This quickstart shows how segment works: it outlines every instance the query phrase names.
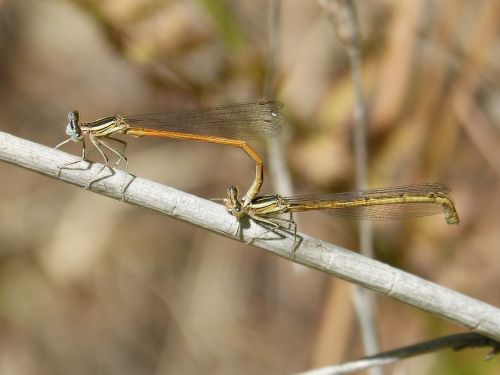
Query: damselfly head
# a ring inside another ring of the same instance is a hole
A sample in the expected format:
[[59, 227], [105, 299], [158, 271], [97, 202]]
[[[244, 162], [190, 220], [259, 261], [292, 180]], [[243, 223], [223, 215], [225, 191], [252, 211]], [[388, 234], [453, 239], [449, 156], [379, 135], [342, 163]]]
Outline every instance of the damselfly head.
[[226, 207], [229, 212], [234, 216], [238, 218], [241, 218], [245, 213], [243, 209], [243, 205], [240, 199], [239, 198], [239, 191], [237, 187], [233, 186], [228, 189], [226, 203]]
[[81, 129], [79, 123], [79, 115], [78, 111], [71, 111], [68, 115], [68, 123], [66, 128], [66, 132], [70, 137], [72, 141], [76, 142], [80, 141], [83, 137]]

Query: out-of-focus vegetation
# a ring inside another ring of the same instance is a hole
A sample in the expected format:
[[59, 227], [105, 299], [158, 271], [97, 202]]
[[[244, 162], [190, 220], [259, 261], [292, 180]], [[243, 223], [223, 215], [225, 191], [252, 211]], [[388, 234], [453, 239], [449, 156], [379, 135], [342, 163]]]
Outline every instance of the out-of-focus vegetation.
[[[5, 164], [0, 165], [0, 374], [109, 374], [166, 373], [183, 374], [286, 373], [345, 360], [362, 354], [347, 283], [311, 270], [301, 269], [266, 253], [190, 226]], [[451, 186], [462, 221], [458, 227], [447, 226], [441, 216], [391, 223], [376, 223], [375, 241], [378, 259], [495, 305], [500, 305], [500, 135], [499, 44], [500, 3], [496, 1], [387, 1], [357, 2], [363, 35], [364, 79], [370, 118], [370, 181], [373, 188], [438, 180]], [[261, 99], [266, 75], [267, 1], [55, 0], [0, 1], [0, 130], [52, 146], [64, 139], [66, 112], [77, 108], [84, 121], [108, 115], [165, 111], [188, 107]], [[283, 1], [276, 95], [285, 105], [290, 124], [285, 136], [288, 163], [297, 193], [323, 193], [353, 189], [352, 122], [353, 91], [347, 60], [318, 4], [313, 1]], [[188, 142], [141, 139], [129, 141], [130, 172], [209, 198], [222, 196], [229, 185], [250, 183], [254, 166], [237, 150]], [[379, 298], [378, 323], [384, 350], [461, 330], [453, 325], [386, 298]], [[482, 363], [484, 351], [431, 355], [401, 363], [408, 373], [498, 374], [498, 362]], [[355, 223], [318, 214], [300, 215], [300, 230], [356, 250]], [[275, 192], [267, 180], [265, 192]]]

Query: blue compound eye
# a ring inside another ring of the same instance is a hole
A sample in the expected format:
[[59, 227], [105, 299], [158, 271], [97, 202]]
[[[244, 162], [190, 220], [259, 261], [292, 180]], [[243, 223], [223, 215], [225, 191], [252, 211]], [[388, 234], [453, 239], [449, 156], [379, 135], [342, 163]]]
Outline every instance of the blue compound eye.
[[66, 134], [72, 137], [74, 136], [74, 131], [72, 125], [71, 127], [71, 123], [68, 123], [66, 127]]

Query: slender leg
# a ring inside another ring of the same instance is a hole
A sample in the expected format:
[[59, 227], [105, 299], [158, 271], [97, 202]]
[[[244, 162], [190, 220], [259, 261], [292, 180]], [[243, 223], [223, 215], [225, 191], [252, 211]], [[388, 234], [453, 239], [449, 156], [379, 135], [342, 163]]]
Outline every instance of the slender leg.
[[[82, 151], [81, 160], [79, 160], [63, 164], [59, 166], [58, 167], [57, 178], [59, 178], [62, 169], [67, 169], [67, 167], [71, 165], [76, 164], [84, 160], [85, 160], [85, 142], [83, 138], [82, 141]], [[56, 146], [54, 147], [57, 149], [59, 148], [70, 141], [71, 141], [71, 138], [68, 138], [68, 139], [62, 142]]]
[[125, 155], [125, 151], [127, 144], [125, 141], [112, 137], [105, 138], [107, 139], [113, 140], [113, 142], [118, 142], [121, 146], [121, 150], [118, 150], [107, 143], [103, 138], [98, 141], [106, 148], [111, 152], [119, 158], [114, 162], [114, 167], [118, 167], [121, 161], [123, 161], [125, 168], [125, 174], [126, 172], [125, 180], [122, 187], [122, 196], [121, 200], [124, 201], [125, 199], [125, 191], [127, 186], [128, 164], [128, 159]]
[[71, 141], [71, 138], [69, 138], [65, 140], [54, 147], [55, 149], [59, 149], [62, 146]]
[[94, 178], [83, 188], [88, 189], [89, 189], [92, 183], [94, 183], [99, 175], [104, 169], [105, 167], [109, 165], [109, 159], [102, 150], [100, 146], [100, 145], [104, 145], [102, 141], [101, 141], [97, 138], [92, 136], [88, 136], [90, 140], [94, 146], [98, 151], [104, 160], [105, 162]]
[[[128, 173], [128, 160], [123, 151], [121, 152], [117, 150], [108, 144], [105, 140], [101, 139], [99, 139], [100, 144], [109, 150], [118, 157], [117, 161], [114, 164], [115, 167], [118, 167], [119, 164], [122, 159], [125, 165], [125, 172]], [[123, 146], [123, 150], [125, 150], [127, 144], [126, 142], [116, 138], [108, 137], [110, 139], [121, 144]]]
[[284, 223], [294, 227], [294, 244], [295, 246], [296, 230], [296, 225], [292, 217], [289, 219], [280, 218], [276, 217], [272, 218], [264, 218], [260, 216], [254, 215], [248, 215], [254, 220], [271, 226], [272, 228], [260, 234], [256, 237], [252, 238], [249, 243], [252, 243], [254, 240], [259, 238], [270, 232], [276, 232], [276, 230], [281, 228], [284, 229], [283, 224]]

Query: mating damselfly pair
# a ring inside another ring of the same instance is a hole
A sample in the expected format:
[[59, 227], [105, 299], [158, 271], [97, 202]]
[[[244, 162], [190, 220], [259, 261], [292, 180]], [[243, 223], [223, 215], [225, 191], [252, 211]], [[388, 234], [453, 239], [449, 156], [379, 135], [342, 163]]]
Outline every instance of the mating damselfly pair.
[[[125, 155], [126, 142], [115, 137], [117, 135], [126, 135], [134, 137], [142, 137], [147, 136], [196, 141], [225, 145], [241, 148], [256, 164], [256, 173], [252, 184], [243, 197], [239, 198], [239, 190], [235, 187], [229, 188], [227, 195], [223, 200], [228, 211], [239, 219], [246, 216], [275, 228], [279, 228], [291, 224], [296, 232], [295, 224], [292, 217], [284, 219], [279, 215], [290, 214], [300, 211], [321, 210], [337, 216], [377, 220], [409, 218], [443, 213], [447, 224], [458, 224], [459, 218], [448, 188], [442, 184], [421, 184], [324, 195], [308, 195], [293, 197], [284, 197], [280, 195], [272, 195], [258, 196], [263, 180], [263, 160], [246, 141], [278, 135], [286, 124], [286, 120], [282, 112], [283, 105], [277, 102], [242, 103], [172, 112], [126, 116], [109, 116], [92, 122], [80, 123], [78, 111], [69, 112], [66, 132], [70, 137], [59, 144], [57, 148], [71, 141], [82, 143], [82, 159], [87, 159], [87, 146], [92, 146], [104, 162], [98, 174], [111, 164], [116, 167], [121, 161], [128, 173], [128, 161]], [[87, 188], [97, 179], [95, 178], [88, 183]], [[112, 164], [110, 155], [117, 160]], [[60, 169], [67, 168], [71, 163], [60, 167]]]

